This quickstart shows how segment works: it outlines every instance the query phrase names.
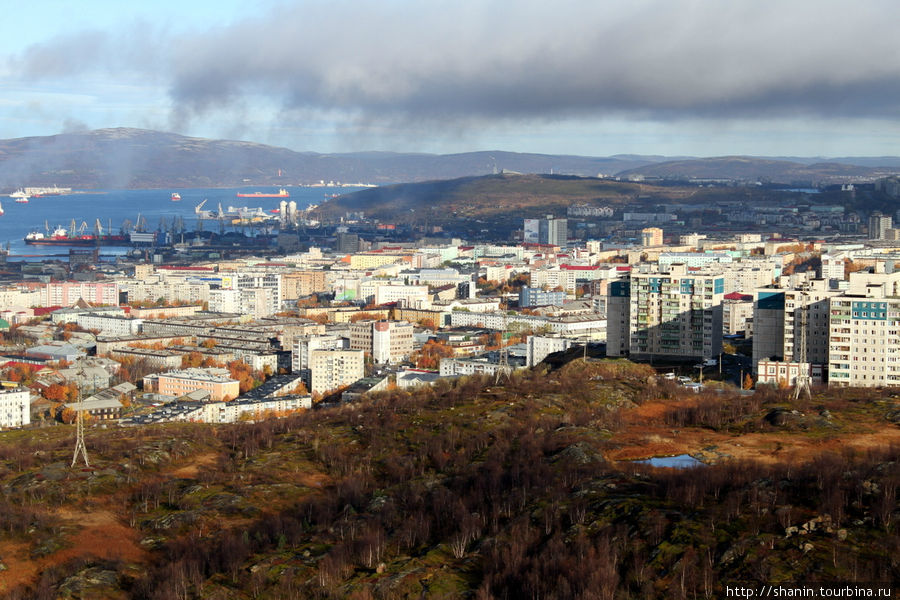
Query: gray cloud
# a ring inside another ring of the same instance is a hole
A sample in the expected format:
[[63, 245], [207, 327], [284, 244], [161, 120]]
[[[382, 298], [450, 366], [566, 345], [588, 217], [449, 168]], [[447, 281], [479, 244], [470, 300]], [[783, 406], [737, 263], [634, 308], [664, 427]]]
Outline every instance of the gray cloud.
[[715, 0], [600, 2], [462, 2], [312, 2], [282, 7], [256, 19], [172, 39], [138, 26], [119, 36], [75, 34], [28, 49], [17, 63], [22, 72], [32, 77], [72, 74], [99, 66], [124, 76], [157, 78], [169, 86], [175, 124], [223, 110], [247, 111], [257, 96], [278, 102], [284, 111], [339, 111], [361, 124], [377, 120], [420, 123], [482, 123], [490, 121], [612, 116], [666, 120], [703, 118], [840, 117], [895, 118], [900, 112], [900, 50], [893, 31], [900, 15], [900, 4], [884, 1], [851, 3], [822, 0], [720, 2]]

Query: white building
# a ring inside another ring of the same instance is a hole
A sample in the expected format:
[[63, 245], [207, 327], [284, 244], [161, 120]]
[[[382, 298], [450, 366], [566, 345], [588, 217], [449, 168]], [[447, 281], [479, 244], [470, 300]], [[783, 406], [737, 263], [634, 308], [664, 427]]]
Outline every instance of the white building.
[[140, 333], [143, 319], [135, 319], [117, 315], [110, 315], [90, 313], [86, 314], [79, 314], [76, 318], [76, 322], [78, 326], [86, 330], [91, 331], [98, 330], [102, 335], [119, 336], [135, 335]]
[[847, 295], [830, 298], [830, 311], [828, 375], [829, 385], [864, 387], [900, 386], [900, 297], [868, 297]]
[[311, 378], [311, 392], [317, 392], [321, 393], [351, 384], [365, 376], [364, 354], [363, 350], [312, 350], [310, 354]]
[[30, 391], [26, 388], [14, 388], [16, 389], [0, 390], [0, 427], [20, 427], [30, 423]]
[[404, 321], [383, 321], [365, 320], [350, 324], [350, 349], [359, 350], [369, 353], [376, 364], [395, 364], [407, 359], [413, 350], [413, 325]]
[[544, 360], [548, 355], [553, 353], [567, 350], [574, 343], [572, 339], [556, 336], [541, 336], [533, 335], [528, 337], [527, 342], [527, 353], [526, 366], [532, 367]]

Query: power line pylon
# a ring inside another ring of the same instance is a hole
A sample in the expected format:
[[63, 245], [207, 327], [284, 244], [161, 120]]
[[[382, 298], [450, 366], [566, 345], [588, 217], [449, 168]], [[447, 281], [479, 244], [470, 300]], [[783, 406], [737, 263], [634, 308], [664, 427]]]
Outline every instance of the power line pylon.
[[499, 384], [502, 379], [505, 378], [509, 381], [511, 369], [508, 360], [508, 348], [504, 344], [507, 331], [507, 319], [504, 317], [503, 327], [500, 333], [500, 344], [498, 366], [495, 375], [495, 384]]
[[84, 411], [83, 394], [79, 389], [79, 398], [78, 407], [76, 413], [76, 442], [71, 467], [75, 466], [80, 453], [83, 458], [86, 467], [90, 468], [84, 437]]
[[795, 381], [793, 397], [796, 402], [803, 393], [811, 400], [810, 379], [810, 366], [807, 361], [807, 343], [808, 313], [809, 307], [807, 295], [805, 293], [800, 296], [802, 304], [799, 308], [795, 309], [794, 327], [795, 331], [795, 336], [794, 359], [798, 364], [798, 373]]

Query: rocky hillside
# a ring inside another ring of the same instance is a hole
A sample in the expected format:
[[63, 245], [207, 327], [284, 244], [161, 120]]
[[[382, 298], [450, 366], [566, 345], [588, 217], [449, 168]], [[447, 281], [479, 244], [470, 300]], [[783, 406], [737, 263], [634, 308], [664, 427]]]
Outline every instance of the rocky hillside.
[[[651, 368], [622, 361], [577, 361], [550, 372], [546, 367], [518, 373], [502, 384], [476, 377], [413, 392], [394, 390], [360, 404], [313, 411], [292, 417], [232, 426], [186, 424], [127, 430], [88, 428], [92, 469], [69, 469], [73, 430], [63, 427], [0, 434], [1, 591], [8, 598], [560, 598], [672, 598], [723, 597], [728, 582], [897, 581], [900, 577], [897, 492], [900, 474], [900, 406], [876, 393], [830, 391], [793, 405], [775, 390], [743, 397], [733, 392], [695, 394], [654, 377]], [[689, 470], [657, 469], [631, 459], [689, 453], [708, 464]]]

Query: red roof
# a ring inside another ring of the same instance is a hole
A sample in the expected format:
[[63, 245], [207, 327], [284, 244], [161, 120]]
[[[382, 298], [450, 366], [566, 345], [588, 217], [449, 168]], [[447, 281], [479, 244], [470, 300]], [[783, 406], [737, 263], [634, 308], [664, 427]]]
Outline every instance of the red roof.
[[617, 266], [616, 269], [617, 271], [626, 272], [633, 270], [631, 266]]
[[564, 270], [573, 270], [592, 271], [597, 270], [601, 267], [597, 266], [573, 265], [564, 264], [559, 267]]
[[749, 301], [753, 299], [753, 296], [751, 295], [742, 294], [738, 292], [733, 292], [728, 294], [724, 295], [724, 299], [729, 300], [738, 300]]
[[35, 316], [43, 316], [52, 312], [58, 310], [62, 308], [62, 306], [53, 306], [51, 307], [35, 307], [33, 310]]

